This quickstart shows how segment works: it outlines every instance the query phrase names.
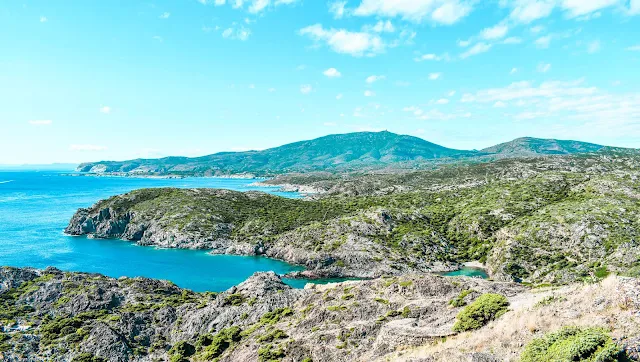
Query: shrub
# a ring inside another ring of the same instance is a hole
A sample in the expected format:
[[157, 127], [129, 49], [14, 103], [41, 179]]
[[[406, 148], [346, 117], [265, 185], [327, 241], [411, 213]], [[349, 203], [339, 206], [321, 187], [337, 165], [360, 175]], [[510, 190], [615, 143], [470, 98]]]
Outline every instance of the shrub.
[[227, 305], [238, 306], [244, 303], [245, 299], [243, 295], [239, 293], [235, 293], [237, 294], [231, 294], [225, 297], [224, 301], [224, 305]]
[[98, 357], [95, 356], [90, 353], [81, 353], [73, 358], [71, 361], [74, 362], [106, 362], [106, 360], [102, 358]]
[[459, 312], [456, 317], [457, 321], [454, 325], [453, 330], [459, 332], [477, 329], [482, 327], [490, 321], [498, 318], [506, 312], [509, 304], [507, 299], [504, 295], [488, 293], [490, 294], [484, 294], [479, 297], [472, 303]]
[[260, 362], [266, 362], [277, 361], [286, 356], [286, 354], [281, 346], [276, 349], [270, 344], [268, 346], [262, 347], [258, 350], [258, 356]]
[[466, 290], [461, 291], [459, 295], [449, 301], [449, 305], [456, 308], [464, 306], [467, 304], [464, 300], [467, 296], [473, 292], [473, 291], [469, 289], [464, 289]]
[[185, 358], [192, 356], [195, 352], [195, 347], [189, 343], [185, 341], [178, 341], [169, 351], [171, 362], [178, 362], [189, 361]]
[[240, 341], [242, 337], [240, 327], [234, 326], [222, 330], [214, 336], [210, 334], [204, 335], [199, 337], [196, 344], [198, 350], [202, 351], [202, 356], [204, 360], [211, 360], [220, 356], [234, 342]]
[[604, 329], [596, 328], [564, 327], [558, 331], [545, 335], [544, 337], [532, 340], [525, 348], [521, 356], [521, 362], [536, 362], [557, 361], [561, 362], [568, 361], [612, 362], [625, 360], [623, 351], [611, 339]]

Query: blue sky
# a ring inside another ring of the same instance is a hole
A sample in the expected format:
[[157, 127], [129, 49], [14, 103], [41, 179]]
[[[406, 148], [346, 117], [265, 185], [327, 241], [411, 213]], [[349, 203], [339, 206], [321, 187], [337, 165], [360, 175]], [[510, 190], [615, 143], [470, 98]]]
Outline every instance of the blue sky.
[[522, 136], [574, 139], [619, 146], [640, 147], [640, 8], [640, 0], [359, 0], [337, 1], [310, 0], [38, 1], [10, 1], [0, 3], [0, 164], [68, 162], [176, 155], [197, 156], [216, 152], [266, 148], [328, 134], [368, 130], [385, 130], [417, 136], [451, 148], [477, 149]]

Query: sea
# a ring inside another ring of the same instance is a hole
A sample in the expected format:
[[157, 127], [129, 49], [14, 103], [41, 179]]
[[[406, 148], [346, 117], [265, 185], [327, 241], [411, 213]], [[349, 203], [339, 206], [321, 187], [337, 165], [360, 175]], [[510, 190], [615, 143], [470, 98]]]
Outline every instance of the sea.
[[[51, 266], [66, 271], [73, 271], [98, 273], [113, 277], [145, 277], [169, 280], [181, 287], [197, 291], [223, 291], [242, 282], [254, 273], [260, 271], [273, 271], [280, 274], [303, 269], [301, 267], [265, 257], [247, 256], [212, 255], [202, 250], [165, 249], [140, 246], [121, 240], [105, 240], [67, 236], [62, 232], [77, 208], [90, 206], [102, 199], [136, 189], [158, 187], [199, 188], [217, 188], [241, 191], [257, 190], [289, 198], [299, 198], [301, 194], [286, 192], [278, 192], [278, 188], [254, 186], [255, 179], [217, 178], [184, 178], [180, 179], [158, 178], [72, 176], [66, 171], [0, 171], [0, 266], [45, 268]], [[294, 287], [302, 287], [309, 281], [303, 280], [284, 280]]]

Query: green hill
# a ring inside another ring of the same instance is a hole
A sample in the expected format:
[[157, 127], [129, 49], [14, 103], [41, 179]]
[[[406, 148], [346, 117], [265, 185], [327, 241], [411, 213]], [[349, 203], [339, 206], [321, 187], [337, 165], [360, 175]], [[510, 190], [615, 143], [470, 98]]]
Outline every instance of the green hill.
[[550, 155], [596, 152], [604, 148], [605, 146], [590, 143], [568, 140], [543, 139], [527, 137], [524, 137], [483, 149], [482, 153], [509, 155], [519, 155], [523, 156], [530, 155], [539, 155], [543, 154]]
[[446, 148], [416, 137], [395, 134], [386, 132], [365, 132], [331, 135], [307, 141], [301, 141], [261, 151], [235, 152], [224, 152], [196, 158], [178, 157], [170, 157], [158, 159], [139, 159], [119, 162], [107, 161], [80, 164], [78, 170], [84, 172], [100, 172], [162, 173], [217, 174], [252, 173], [263, 174], [371, 167], [378, 167], [401, 162], [410, 162], [475, 155], [476, 151], [464, 151]]

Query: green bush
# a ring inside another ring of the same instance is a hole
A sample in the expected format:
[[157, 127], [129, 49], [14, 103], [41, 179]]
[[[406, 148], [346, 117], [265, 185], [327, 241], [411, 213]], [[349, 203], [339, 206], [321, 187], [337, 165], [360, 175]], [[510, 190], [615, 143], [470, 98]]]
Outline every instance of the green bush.
[[268, 346], [262, 347], [258, 350], [258, 356], [260, 362], [267, 362], [278, 361], [282, 358], [286, 356], [286, 354], [282, 347], [275, 348], [270, 343]]
[[521, 356], [521, 362], [544, 362], [548, 361], [567, 362], [575, 361], [598, 362], [609, 362], [622, 361], [626, 360], [623, 351], [611, 339], [605, 330], [598, 328], [590, 328], [564, 327], [558, 331], [548, 334], [541, 338], [535, 339], [528, 344]]
[[460, 294], [451, 300], [450, 300], [448, 304], [456, 308], [464, 306], [467, 304], [464, 299], [470, 294], [474, 291], [466, 288], [465, 290], [461, 291]]
[[189, 361], [185, 358], [192, 356], [196, 350], [194, 346], [189, 343], [185, 341], [179, 341], [169, 350], [169, 354], [172, 362], [178, 362]]
[[201, 351], [201, 357], [205, 360], [211, 360], [220, 356], [224, 351], [230, 347], [232, 343], [240, 341], [242, 337], [241, 334], [242, 330], [238, 327], [234, 326], [222, 330], [214, 336], [210, 334], [199, 337], [196, 344], [198, 350]]
[[453, 330], [459, 332], [477, 329], [482, 327], [490, 321], [498, 318], [505, 313], [508, 309], [509, 302], [505, 296], [498, 294], [484, 294], [479, 297], [472, 303], [460, 311], [456, 317], [457, 321], [454, 325]]
[[89, 353], [81, 353], [73, 358], [70, 362], [106, 362], [106, 360], [102, 358], [94, 356], [93, 354]]

